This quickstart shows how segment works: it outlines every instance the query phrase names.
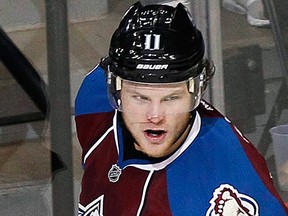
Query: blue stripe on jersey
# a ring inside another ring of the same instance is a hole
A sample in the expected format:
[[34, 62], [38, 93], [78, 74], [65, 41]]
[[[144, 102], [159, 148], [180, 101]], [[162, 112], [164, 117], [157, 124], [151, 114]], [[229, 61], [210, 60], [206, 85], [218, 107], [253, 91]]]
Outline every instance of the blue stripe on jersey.
[[84, 114], [89, 114], [103, 112], [108, 112], [113, 110], [109, 102], [107, 92], [107, 88], [105, 72], [100, 66], [98, 66], [92, 70], [85, 78], [83, 81], [81, 86], [77, 94], [75, 102], [75, 114], [76, 116]]
[[[218, 118], [208, 119], [203, 118], [201, 131], [193, 143], [186, 151], [186, 152], [167, 168], [167, 178], [168, 192], [171, 209], [173, 215], [178, 216], [205, 215], [207, 210], [212, 205], [208, 202], [213, 198], [213, 191], [222, 184], [228, 184], [234, 187], [238, 192], [252, 197], [259, 204], [259, 215], [275, 215], [276, 211], [278, 216], [286, 215], [283, 209], [278, 202], [266, 188], [253, 168], [242, 147], [238, 139], [235, 135], [229, 124], [223, 119]], [[179, 206], [185, 206], [185, 208], [179, 208]], [[190, 195], [195, 193], [195, 197]]]

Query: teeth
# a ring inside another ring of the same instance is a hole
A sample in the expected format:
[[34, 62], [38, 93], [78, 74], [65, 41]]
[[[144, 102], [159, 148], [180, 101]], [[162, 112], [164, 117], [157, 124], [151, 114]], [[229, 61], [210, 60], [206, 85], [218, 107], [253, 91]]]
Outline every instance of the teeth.
[[157, 136], [165, 132], [162, 130], [147, 130], [146, 132], [152, 135], [153, 136]]

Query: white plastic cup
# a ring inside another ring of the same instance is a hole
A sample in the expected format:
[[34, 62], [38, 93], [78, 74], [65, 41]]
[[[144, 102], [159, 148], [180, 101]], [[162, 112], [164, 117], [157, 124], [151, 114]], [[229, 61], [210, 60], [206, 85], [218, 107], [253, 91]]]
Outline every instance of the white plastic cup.
[[282, 191], [288, 191], [288, 124], [286, 125], [282, 125], [271, 128], [269, 131], [271, 135], [274, 149], [274, 153], [276, 165], [276, 170], [278, 181], [279, 186]]

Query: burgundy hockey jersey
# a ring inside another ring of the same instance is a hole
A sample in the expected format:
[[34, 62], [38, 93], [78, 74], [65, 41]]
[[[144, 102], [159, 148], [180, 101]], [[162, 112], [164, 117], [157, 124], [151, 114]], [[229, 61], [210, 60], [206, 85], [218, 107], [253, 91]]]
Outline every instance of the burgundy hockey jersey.
[[202, 101], [195, 113], [194, 123], [188, 136], [182, 146], [170, 156], [161, 160], [155, 160], [143, 158], [125, 158], [124, 154], [127, 140], [123, 138], [125, 129], [120, 122], [120, 114], [109, 105], [105, 74], [101, 67], [97, 66], [84, 80], [76, 97], [75, 114], [78, 138], [83, 150], [83, 161], [84, 173], [82, 181], [82, 190], [80, 196], [78, 215], [133, 216], [192, 216], [210, 216], [241, 215], [282, 216], [287, 215], [287, 210], [276, 191], [271, 180], [265, 161], [252, 144], [223, 116], [206, 102]]

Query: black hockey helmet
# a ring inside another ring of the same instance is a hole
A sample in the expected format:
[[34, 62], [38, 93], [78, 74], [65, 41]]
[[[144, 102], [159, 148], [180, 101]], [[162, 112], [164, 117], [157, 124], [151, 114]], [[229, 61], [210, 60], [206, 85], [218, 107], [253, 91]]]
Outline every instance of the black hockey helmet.
[[192, 20], [192, 18], [187, 9], [180, 2], [175, 8], [167, 5], [149, 5], [143, 6], [139, 1], [128, 9], [111, 39], [109, 52], [109, 56], [102, 60], [102, 65], [107, 69], [108, 77], [108, 85], [115, 101], [120, 99], [116, 96], [121, 87], [116, 78], [135, 82], [146, 83], [175, 83], [193, 79], [200, 76], [205, 71], [201, 79], [204, 83], [196, 85], [201, 85], [203, 89], [197, 89], [197, 95], [202, 93], [208, 77], [212, 76], [212, 67], [209, 61], [204, 59], [204, 54], [205, 50], [203, 38], [201, 33], [196, 27]]

